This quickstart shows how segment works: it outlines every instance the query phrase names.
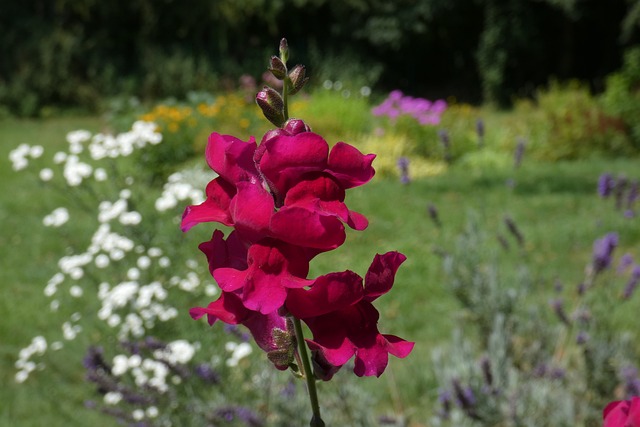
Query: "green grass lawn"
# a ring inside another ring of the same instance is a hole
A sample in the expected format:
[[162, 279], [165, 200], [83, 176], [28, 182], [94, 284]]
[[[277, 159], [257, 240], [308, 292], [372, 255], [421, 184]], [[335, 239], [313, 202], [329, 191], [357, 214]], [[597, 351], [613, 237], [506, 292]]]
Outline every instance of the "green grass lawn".
[[[640, 218], [627, 219], [614, 210], [611, 200], [601, 201], [596, 194], [597, 179], [602, 172], [624, 173], [640, 179], [639, 159], [629, 158], [549, 164], [525, 162], [519, 170], [472, 170], [454, 167], [444, 174], [403, 185], [394, 180], [377, 177], [368, 185], [352, 190], [347, 197], [348, 207], [366, 215], [371, 223], [366, 232], [350, 232], [346, 244], [337, 251], [321, 255], [313, 262], [311, 276], [349, 268], [363, 275], [375, 253], [398, 250], [409, 258], [399, 271], [393, 291], [379, 300], [381, 333], [392, 333], [416, 342], [415, 351], [405, 360], [392, 359], [388, 372], [379, 379], [357, 379], [363, 387], [374, 390], [382, 400], [381, 408], [403, 411], [424, 425], [431, 414], [437, 391], [431, 364], [431, 353], [434, 347], [450, 339], [460, 308], [444, 280], [440, 257], [434, 251], [450, 251], [470, 216], [475, 214], [489, 235], [508, 234], [503, 221], [506, 214], [514, 219], [524, 236], [526, 248], [518, 252], [512, 239], [512, 249], [500, 259], [507, 271], [521, 257], [526, 257], [534, 273], [536, 286], [534, 303], [545, 304], [556, 278], [573, 287], [581, 280], [585, 265], [590, 262], [593, 241], [611, 230], [620, 233], [619, 254], [628, 251], [640, 258]], [[103, 124], [97, 118], [58, 118], [42, 121], [0, 121], [0, 219], [2, 226], [0, 233], [2, 285], [0, 289], [0, 382], [0, 426], [51, 426], [116, 425], [114, 421], [82, 406], [83, 399], [94, 398], [92, 387], [83, 379], [82, 358], [86, 347], [94, 338], [84, 333], [57, 356], [54, 352], [50, 364], [23, 384], [16, 384], [14, 363], [21, 348], [29, 344], [32, 337], [56, 332], [61, 322], [52, 320], [42, 289], [56, 269], [56, 262], [65, 249], [56, 231], [42, 227], [42, 217], [66, 200], [64, 195], [44, 193], [40, 184], [27, 173], [13, 171], [7, 158], [9, 151], [21, 143], [40, 144], [52, 152], [65, 146], [64, 135], [74, 129], [99, 130]], [[617, 326], [632, 330], [640, 305], [640, 296], [614, 315]], [[70, 228], [80, 241], [93, 232], [79, 222]], [[442, 224], [439, 228], [428, 218], [427, 207], [430, 203], [437, 207]], [[204, 239], [211, 229], [204, 228], [195, 235]], [[497, 247], [497, 238], [490, 241]], [[183, 307], [184, 317], [189, 307]], [[321, 400], [324, 387], [320, 385]]]

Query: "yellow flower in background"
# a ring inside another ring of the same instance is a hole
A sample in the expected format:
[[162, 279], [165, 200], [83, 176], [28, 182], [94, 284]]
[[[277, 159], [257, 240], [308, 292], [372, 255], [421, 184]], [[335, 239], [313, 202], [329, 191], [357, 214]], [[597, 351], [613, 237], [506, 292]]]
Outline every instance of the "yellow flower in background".
[[243, 129], [247, 129], [249, 127], [250, 123], [250, 121], [246, 118], [241, 118], [239, 122], [239, 126]]
[[168, 131], [172, 133], [173, 133], [177, 132], [179, 128], [179, 124], [176, 122], [170, 122], [168, 125]]

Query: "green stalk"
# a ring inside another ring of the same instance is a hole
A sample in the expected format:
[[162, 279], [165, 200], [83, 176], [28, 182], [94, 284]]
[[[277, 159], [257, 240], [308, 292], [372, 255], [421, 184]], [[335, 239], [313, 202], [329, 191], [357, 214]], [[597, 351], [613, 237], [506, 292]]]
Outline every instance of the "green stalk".
[[299, 319], [293, 317], [293, 321], [295, 330], [296, 338], [298, 344], [299, 354], [303, 364], [304, 376], [306, 380], [313, 416], [310, 422], [310, 427], [325, 427], [325, 424], [321, 417], [315, 381], [311, 368], [311, 366], [305, 342], [301, 323]]

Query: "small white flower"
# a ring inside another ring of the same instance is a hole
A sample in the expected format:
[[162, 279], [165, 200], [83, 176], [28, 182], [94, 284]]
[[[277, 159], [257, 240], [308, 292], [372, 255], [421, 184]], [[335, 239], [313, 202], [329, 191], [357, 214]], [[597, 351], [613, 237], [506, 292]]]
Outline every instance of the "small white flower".
[[69, 213], [67, 209], [63, 207], [60, 207], [51, 212], [51, 213], [43, 218], [43, 225], [48, 226], [59, 227], [66, 223], [69, 219]]
[[225, 346], [226, 350], [232, 353], [231, 357], [226, 361], [226, 365], [230, 367], [234, 367], [239, 364], [240, 360], [251, 354], [252, 350], [251, 345], [247, 343], [243, 343], [237, 344], [233, 342], [228, 342]]
[[164, 256], [165, 257], [161, 257], [158, 261], [159, 266], [163, 268], [169, 267], [170, 265], [170, 260], [168, 257]]
[[147, 256], [140, 256], [137, 261], [137, 265], [139, 268], [144, 270], [148, 268], [151, 264], [151, 259]]
[[120, 354], [113, 357], [113, 364], [112, 373], [116, 376], [120, 376], [127, 372], [129, 364], [128, 363], [128, 358], [124, 355]]
[[70, 292], [71, 296], [77, 298], [82, 296], [83, 294], [83, 289], [79, 286], [75, 285], [70, 288]]
[[360, 92], [361, 96], [365, 97], [369, 97], [371, 94], [371, 88], [367, 86], [364, 86], [360, 88]]
[[100, 254], [96, 256], [94, 261], [96, 266], [99, 268], [104, 268], [108, 266], [110, 262], [110, 260], [108, 256], [104, 254]]
[[37, 336], [32, 339], [32, 341], [31, 345], [35, 353], [37, 353], [41, 355], [45, 352], [47, 348], [47, 344], [46, 339], [42, 336]]
[[105, 181], [108, 177], [108, 175], [104, 168], [96, 168], [94, 171], [94, 178], [98, 181]]
[[140, 355], [135, 355], [135, 354], [131, 356], [130, 356], [128, 360], [128, 363], [129, 367], [134, 368], [140, 367], [142, 362], [142, 359]]
[[35, 145], [30, 147], [29, 152], [30, 157], [35, 158], [33, 159], [41, 157], [44, 151], [43, 147], [39, 145]]
[[218, 294], [218, 289], [215, 285], [209, 284], [205, 286], [205, 294], [208, 296], [214, 296]]
[[18, 383], [23, 383], [27, 379], [29, 375], [27, 371], [21, 370], [22, 371], [18, 371], [15, 375], [15, 381]]
[[156, 247], [151, 247], [153, 248], [149, 248], [149, 249], [147, 252], [150, 257], [158, 257], [162, 255], [162, 251], [161, 249]]
[[77, 267], [72, 269], [69, 272], [70, 277], [74, 280], [78, 280], [84, 276], [84, 272], [82, 268]]
[[139, 279], [140, 277], [140, 271], [138, 268], [132, 267], [127, 272], [127, 278], [130, 280], [134, 281]]
[[116, 327], [121, 324], [121, 319], [119, 315], [117, 314], [112, 314], [112, 315], [108, 317], [107, 322], [108, 326], [112, 327], [112, 328]]
[[141, 409], [135, 409], [132, 413], [132, 417], [134, 420], [139, 421], [143, 419], [145, 415], [145, 412]]
[[51, 168], [45, 168], [40, 171], [39, 176], [42, 181], [49, 181], [53, 178], [54, 174]]
[[53, 158], [54, 163], [56, 164], [60, 164], [66, 161], [67, 157], [67, 153], [63, 152], [56, 152]]
[[147, 417], [152, 418], [154, 418], [158, 416], [159, 412], [156, 406], [151, 406], [147, 408], [146, 413]]
[[109, 392], [104, 395], [104, 403], [108, 405], [115, 405], [119, 403], [122, 399], [122, 394], [118, 392]]
[[92, 135], [90, 131], [84, 130], [75, 130], [67, 133], [66, 138], [67, 142], [72, 145], [76, 144], [80, 144], [89, 140]]
[[130, 211], [132, 212], [127, 212], [123, 213], [119, 216], [119, 220], [121, 224], [126, 225], [136, 225], [140, 223], [142, 219], [142, 217], [140, 213], [135, 211]]

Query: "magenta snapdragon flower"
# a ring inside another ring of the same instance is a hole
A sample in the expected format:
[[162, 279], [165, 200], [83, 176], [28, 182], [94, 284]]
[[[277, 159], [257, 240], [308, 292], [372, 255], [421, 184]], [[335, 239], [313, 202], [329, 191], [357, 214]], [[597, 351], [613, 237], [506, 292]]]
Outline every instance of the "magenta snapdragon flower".
[[359, 376], [380, 376], [384, 371], [388, 363], [388, 353], [403, 359], [411, 352], [414, 344], [393, 335], [384, 335], [379, 332], [377, 326], [379, 315], [372, 302], [380, 296], [388, 292], [392, 287], [397, 269], [407, 257], [397, 252], [390, 252], [383, 255], [376, 255], [366, 275], [364, 285], [361, 277], [350, 271], [320, 276], [309, 290], [297, 289], [291, 291], [287, 300], [287, 308], [294, 316], [303, 320], [309, 327], [313, 334], [313, 339], [307, 340], [317, 367], [322, 367], [322, 379], [330, 379], [337, 370], [355, 355], [355, 363], [354, 372]]
[[640, 397], [634, 396], [628, 400], [616, 401], [610, 403], [603, 409], [603, 427], [640, 427]]
[[[326, 141], [317, 134], [310, 132], [291, 133], [285, 128], [280, 134], [266, 134], [258, 150], [254, 137], [245, 142], [229, 135], [211, 134], [206, 152], [207, 163], [219, 176], [210, 182], [206, 190], [207, 199], [201, 205], [189, 206], [185, 211], [182, 221], [182, 230], [186, 231], [200, 222], [215, 222], [234, 227], [243, 239], [249, 242], [256, 242], [262, 238], [271, 237], [299, 246], [314, 248], [323, 251], [337, 248], [345, 241], [345, 229], [343, 223], [356, 230], [363, 230], [369, 224], [364, 216], [348, 209], [344, 203], [345, 190], [368, 182], [375, 175], [371, 164], [376, 155], [363, 155], [356, 148], [344, 143], [338, 143], [330, 150]], [[294, 122], [291, 128], [299, 130]]]
[[[276, 337], [291, 333], [285, 317], [291, 315], [305, 322], [314, 336], [306, 342], [312, 351], [317, 377], [327, 380], [351, 358], [355, 357], [355, 373], [360, 376], [381, 375], [388, 364], [388, 354], [405, 358], [414, 345], [392, 335], [381, 334], [377, 327], [379, 315], [371, 302], [391, 289], [397, 268], [405, 259], [404, 255], [394, 252], [376, 257], [363, 283], [362, 278], [353, 272], [330, 273], [312, 280], [307, 278], [310, 260], [319, 253], [339, 247], [345, 240], [345, 224], [356, 230], [364, 230], [369, 223], [364, 216], [349, 209], [345, 203], [346, 190], [365, 184], [375, 173], [372, 164], [375, 154], [364, 155], [353, 146], [340, 142], [331, 148], [321, 136], [314, 133], [301, 120], [291, 120], [282, 128], [267, 133], [258, 147], [254, 138], [244, 141], [229, 135], [211, 134], [206, 151], [207, 163], [219, 175], [207, 185], [207, 198], [202, 204], [186, 208], [181, 224], [184, 231], [201, 222], [217, 222], [234, 228], [225, 241], [222, 231], [215, 231], [210, 241], [201, 244], [200, 248], [207, 257], [210, 271], [222, 291], [220, 298], [207, 306], [194, 308], [190, 313], [196, 319], [206, 315], [211, 325], [217, 321], [247, 326], [260, 347], [269, 354], [286, 351]], [[284, 369], [286, 364], [276, 364], [277, 368]]]

